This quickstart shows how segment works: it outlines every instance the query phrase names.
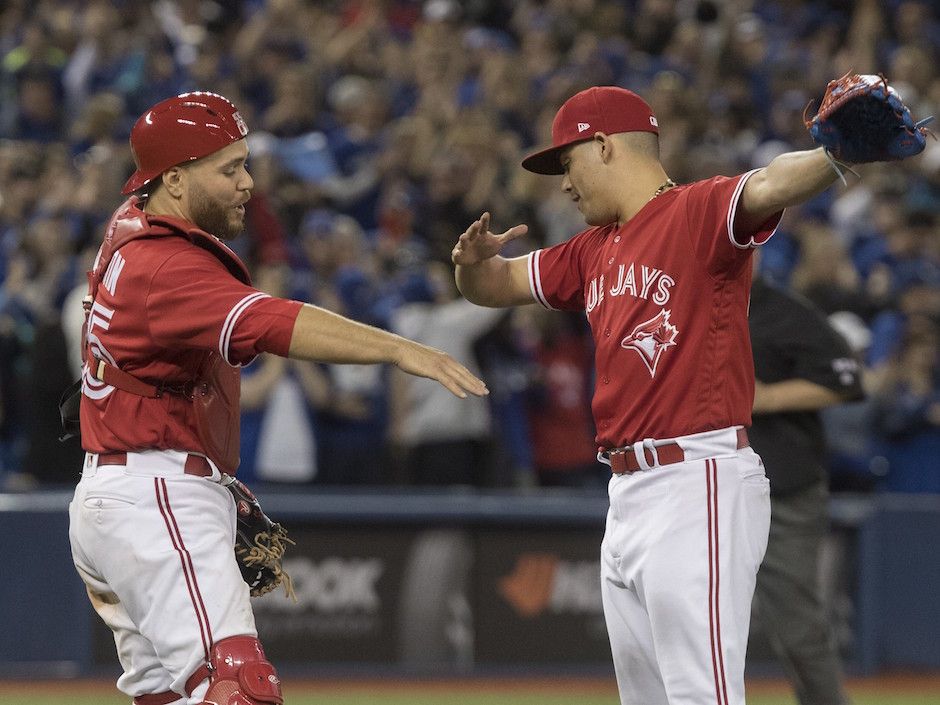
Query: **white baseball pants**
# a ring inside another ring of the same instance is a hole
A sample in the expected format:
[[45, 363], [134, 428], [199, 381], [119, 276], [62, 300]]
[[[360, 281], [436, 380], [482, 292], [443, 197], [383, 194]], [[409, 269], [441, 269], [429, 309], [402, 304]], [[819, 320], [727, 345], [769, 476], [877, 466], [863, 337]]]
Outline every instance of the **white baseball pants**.
[[[212, 643], [236, 635], [257, 636], [248, 590], [234, 557], [235, 509], [231, 494], [214, 479], [183, 474], [186, 454], [169, 451], [129, 452], [126, 466], [97, 466], [96, 456], [89, 454], [70, 509], [70, 537], [75, 565], [86, 586], [94, 608], [113, 631], [118, 655], [124, 671], [117, 688], [132, 697], [171, 690], [182, 694], [186, 680], [206, 660]], [[206, 685], [195, 690], [189, 702], [199, 703]], [[181, 694], [179, 703], [188, 702]]]
[[735, 427], [676, 439], [684, 450], [686, 461], [613, 476], [609, 485], [610, 506], [601, 553], [602, 599], [622, 705], [744, 705], [744, 667], [752, 598], [758, 569], [766, 549], [770, 518], [769, 485], [760, 458], [749, 447], [738, 450]]

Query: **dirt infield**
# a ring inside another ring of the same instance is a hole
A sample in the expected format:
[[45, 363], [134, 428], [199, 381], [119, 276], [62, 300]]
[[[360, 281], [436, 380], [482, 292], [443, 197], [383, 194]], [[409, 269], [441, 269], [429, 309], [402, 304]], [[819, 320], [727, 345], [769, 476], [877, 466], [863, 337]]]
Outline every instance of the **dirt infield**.
[[[616, 684], [612, 679], [567, 677], [561, 678], [471, 678], [397, 679], [385, 678], [363, 679], [337, 679], [286, 678], [286, 685], [291, 690], [328, 694], [353, 690], [360, 692], [379, 691], [389, 693], [420, 690], [429, 693], [481, 692], [486, 693], [524, 693], [562, 695], [569, 692], [597, 695], [616, 694]], [[874, 694], [911, 695], [940, 693], [940, 673], [925, 674], [915, 673], [894, 673], [872, 677], [847, 679], [847, 687], [852, 691]], [[6, 695], [21, 694], [25, 691], [45, 695], [92, 695], [115, 690], [113, 681], [102, 679], [79, 679], [42, 681], [24, 680], [0, 680], [0, 701]], [[790, 692], [787, 682], [780, 679], [748, 679], [747, 693], [757, 695], [778, 695]]]
[[[862, 678], [846, 678], [846, 687], [853, 692], [864, 692], [872, 694], [912, 695], [923, 694], [937, 695], [940, 691], [940, 673], [899, 673], [901, 672]], [[788, 683], [781, 679], [748, 679], [747, 684], [747, 692], [757, 694], [774, 694], [791, 692]]]

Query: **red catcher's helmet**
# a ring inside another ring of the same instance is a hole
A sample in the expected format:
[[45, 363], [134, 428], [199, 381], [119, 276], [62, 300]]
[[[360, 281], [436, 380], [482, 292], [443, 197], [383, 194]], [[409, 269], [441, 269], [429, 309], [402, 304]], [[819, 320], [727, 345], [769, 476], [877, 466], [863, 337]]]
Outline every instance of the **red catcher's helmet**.
[[124, 195], [129, 194], [141, 188], [171, 167], [209, 155], [248, 135], [248, 128], [235, 106], [223, 96], [208, 92], [190, 92], [162, 101], [151, 108], [138, 119], [131, 132], [130, 141], [137, 168], [121, 190]]

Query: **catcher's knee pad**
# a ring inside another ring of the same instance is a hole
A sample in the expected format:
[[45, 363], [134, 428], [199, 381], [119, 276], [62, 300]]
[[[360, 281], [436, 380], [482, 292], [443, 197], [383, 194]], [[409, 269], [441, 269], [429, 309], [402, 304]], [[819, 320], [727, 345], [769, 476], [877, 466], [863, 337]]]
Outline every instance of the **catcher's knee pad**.
[[279, 679], [273, 666], [266, 658], [260, 643], [255, 637], [237, 636], [221, 640], [212, 647], [208, 666], [199, 669], [190, 679], [187, 685], [198, 686], [208, 675], [209, 685], [203, 700], [203, 705], [283, 705], [283, 700]]

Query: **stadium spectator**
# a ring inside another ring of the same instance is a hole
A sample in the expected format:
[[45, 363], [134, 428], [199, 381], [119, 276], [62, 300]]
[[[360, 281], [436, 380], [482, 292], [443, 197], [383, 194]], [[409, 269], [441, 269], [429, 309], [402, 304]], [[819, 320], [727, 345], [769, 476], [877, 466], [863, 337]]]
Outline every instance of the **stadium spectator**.
[[940, 351], [936, 322], [922, 318], [911, 322], [900, 348], [889, 363], [877, 400], [876, 430], [883, 442], [882, 450], [887, 463], [887, 471], [883, 488], [890, 491], [940, 493], [940, 464], [937, 460], [940, 455]]
[[[393, 371], [391, 383], [390, 422], [389, 432], [392, 443], [403, 451], [409, 481], [422, 485], [451, 485], [484, 486], [491, 483], [489, 464], [491, 421], [487, 403], [454, 405], [427, 385], [413, 383]], [[428, 300], [404, 304], [396, 314], [391, 328], [395, 332], [462, 358], [476, 375], [476, 367], [472, 362], [473, 343], [505, 316], [505, 312], [473, 305], [458, 296], [449, 268], [441, 263], [432, 263], [428, 268]]]
[[533, 306], [523, 311], [531, 320], [533, 340], [531, 353], [534, 370], [528, 397], [528, 412], [533, 451], [533, 465], [539, 485], [605, 490], [610, 474], [606, 467], [597, 462], [597, 449], [591, 438], [593, 423], [591, 416], [591, 390], [593, 383], [593, 349], [583, 332], [584, 321], [579, 315], [560, 315]]
[[[249, 234], [238, 246], [254, 259], [267, 262], [289, 259], [295, 280], [353, 313], [387, 324], [411, 296], [425, 262], [447, 259], [452, 238], [486, 203], [504, 222], [529, 222], [533, 228], [519, 252], [558, 242], [581, 218], [561, 192], [515, 167], [564, 99], [590, 82], [629, 85], [646, 95], [663, 122], [662, 160], [681, 182], [716, 173], [738, 173], [780, 152], [810, 146], [800, 115], [829, 79], [848, 70], [885, 71], [918, 118], [940, 113], [940, 10], [927, 1], [831, 3], [825, 0], [745, 2], [500, 2], [462, 3], [438, 0], [314, 3], [297, 0], [256, 0], [244, 3], [111, 3], [104, 0], [0, 3], [0, 312], [5, 370], [25, 368], [35, 353], [35, 305], [23, 291], [41, 291], [42, 307], [55, 309], [83, 271], [124, 178], [134, 169], [126, 140], [131, 122], [143, 107], [185, 89], [214, 90], [236, 101], [250, 126], [254, 191], [247, 218]], [[871, 361], [896, 361], [895, 343], [906, 335], [908, 319], [937, 294], [940, 145], [932, 142], [922, 158], [885, 168], [872, 164], [858, 180], [788, 214], [764, 261], [776, 282], [800, 289], [829, 313], [851, 312], [872, 330]], [[351, 219], [365, 235], [351, 274], [320, 270], [316, 260], [334, 258], [335, 245], [311, 237], [303, 218], [318, 209]], [[372, 425], [338, 414], [329, 437], [384, 432], [388, 381], [380, 377], [367, 384]], [[13, 403], [0, 426], [5, 467], [21, 470], [27, 450], [24, 422]], [[51, 262], [35, 262], [36, 235], [51, 221], [63, 230]], [[490, 360], [513, 358], [512, 335], [488, 339]], [[500, 462], [522, 462], [525, 432], [498, 441], [517, 447]], [[345, 381], [345, 390], [358, 395], [365, 381]], [[331, 475], [320, 445], [320, 474]]]

